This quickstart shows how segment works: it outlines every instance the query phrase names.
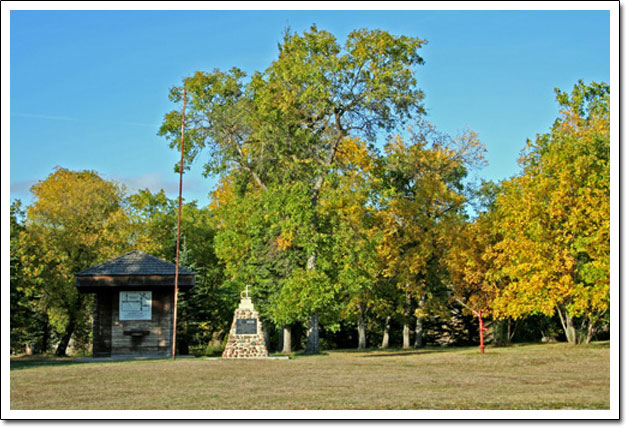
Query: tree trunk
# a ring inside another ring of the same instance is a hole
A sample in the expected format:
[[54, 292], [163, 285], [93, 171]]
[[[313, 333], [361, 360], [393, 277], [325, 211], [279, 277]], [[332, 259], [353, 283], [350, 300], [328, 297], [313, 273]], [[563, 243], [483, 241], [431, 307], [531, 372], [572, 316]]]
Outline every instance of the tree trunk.
[[565, 308], [561, 309], [557, 304], [557, 311], [559, 315], [563, 329], [565, 333], [568, 343], [573, 344], [577, 344], [576, 335], [576, 331], [573, 319]]
[[390, 325], [391, 317], [387, 315], [385, 322], [384, 330], [383, 333], [383, 337], [381, 345], [381, 348], [387, 348], [389, 347], [389, 343]]
[[411, 298], [407, 291], [406, 297], [404, 322], [403, 329], [403, 344], [402, 349], [406, 349], [410, 348], [410, 326], [409, 324], [411, 316], [410, 315]]
[[[316, 354], [320, 352], [319, 341], [319, 317], [318, 313], [313, 313], [309, 318], [309, 325], [307, 335], [307, 341], [305, 353], [309, 354]], [[307, 260], [306, 270], [310, 271], [315, 269], [316, 259], [316, 254], [314, 251]]]
[[31, 347], [30, 343], [26, 343], [25, 346], [25, 355], [27, 356], [31, 356], [33, 353], [32, 347]]
[[402, 349], [406, 349], [410, 348], [410, 326], [408, 322], [408, 319], [406, 319], [404, 324], [403, 327], [403, 344]]
[[415, 334], [414, 347], [417, 348], [421, 348], [423, 345], [423, 320], [422, 316], [417, 316], [416, 319], [415, 330]]
[[565, 331], [568, 342], [571, 343], [576, 344], [577, 342], [576, 338], [577, 334], [577, 332], [574, 323], [573, 318], [566, 311], [566, 329]]
[[271, 349], [271, 345], [269, 329], [266, 327], [263, 328], [263, 333], [265, 344], [268, 354], [270, 353]]
[[591, 342], [592, 338], [595, 333], [595, 322], [590, 321], [588, 327], [587, 334], [585, 338], [585, 344], [589, 344]]
[[581, 344], [586, 341], [588, 334], [589, 330], [588, 329], [588, 318], [585, 318], [579, 328], [577, 328], [576, 333], [576, 344]]
[[510, 328], [510, 318], [505, 325], [505, 321], [501, 320], [494, 320], [492, 324], [493, 344], [496, 346], [505, 346], [509, 344]]
[[292, 343], [291, 345], [292, 337], [292, 333], [291, 326], [289, 325], [285, 325], [282, 329], [282, 333], [283, 337], [282, 342], [282, 352], [283, 354], [287, 354], [292, 352]]
[[66, 356], [66, 351], [72, 335], [75, 329], [75, 321], [73, 317], [70, 317], [68, 324], [64, 333], [59, 343], [55, 352], [55, 356], [62, 357]]
[[364, 310], [363, 310], [361, 305], [359, 305], [358, 329], [358, 349], [365, 349], [366, 347], [366, 335], [364, 315]]
[[422, 295], [419, 301], [418, 306], [418, 312], [416, 318], [415, 331], [415, 335], [414, 348], [421, 348], [423, 345], [423, 315], [422, 313], [425, 302], [425, 295]]
[[309, 317], [309, 325], [307, 333], [307, 341], [305, 353], [309, 354], [316, 354], [320, 352], [319, 339], [319, 315], [316, 313]]

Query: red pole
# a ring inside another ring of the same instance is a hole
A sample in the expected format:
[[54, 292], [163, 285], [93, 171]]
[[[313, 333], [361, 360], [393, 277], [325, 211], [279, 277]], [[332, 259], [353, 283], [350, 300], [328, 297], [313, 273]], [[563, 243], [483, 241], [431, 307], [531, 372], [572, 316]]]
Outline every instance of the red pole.
[[455, 296], [455, 300], [464, 307], [469, 310], [474, 314], [477, 315], [479, 322], [479, 327], [480, 344], [479, 346], [481, 355], [483, 352], [484, 354], [484, 336], [483, 331], [486, 330], [483, 326], [482, 310], [477, 311], [470, 307], [461, 300]]
[[484, 331], [483, 324], [482, 313], [480, 309], [478, 312], [479, 326], [480, 344], [479, 349], [480, 347], [480, 354], [484, 353], [484, 342], [483, 329]]
[[178, 284], [179, 268], [179, 255], [180, 243], [181, 221], [182, 190], [183, 176], [184, 143], [185, 108], [186, 102], [186, 89], [183, 89], [183, 102], [182, 113], [181, 136], [181, 156], [179, 172], [180, 173], [179, 186], [178, 215], [177, 235], [176, 252], [176, 263], [175, 272], [174, 293], [173, 320], [172, 352], [172, 359], [175, 359], [176, 339], [177, 315]]

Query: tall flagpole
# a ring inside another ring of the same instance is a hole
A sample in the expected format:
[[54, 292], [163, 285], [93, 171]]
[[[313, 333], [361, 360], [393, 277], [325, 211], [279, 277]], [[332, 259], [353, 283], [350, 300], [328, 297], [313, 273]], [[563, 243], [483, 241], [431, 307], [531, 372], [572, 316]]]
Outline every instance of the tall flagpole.
[[184, 146], [185, 115], [186, 95], [186, 89], [183, 89], [183, 102], [182, 113], [181, 136], [181, 156], [179, 172], [180, 172], [179, 187], [178, 212], [177, 240], [176, 247], [176, 264], [175, 271], [174, 294], [173, 317], [172, 353], [172, 359], [175, 359], [176, 343], [177, 313], [178, 286], [179, 268], [180, 233], [181, 231], [181, 216], [182, 194], [183, 172]]

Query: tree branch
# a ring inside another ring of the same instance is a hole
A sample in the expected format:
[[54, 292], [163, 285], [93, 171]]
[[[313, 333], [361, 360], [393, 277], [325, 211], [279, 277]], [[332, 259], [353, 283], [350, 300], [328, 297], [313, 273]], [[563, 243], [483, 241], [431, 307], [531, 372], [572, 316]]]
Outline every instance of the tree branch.
[[264, 184], [256, 172], [245, 162], [244, 157], [245, 157], [243, 152], [239, 144], [235, 144], [237, 148], [237, 150], [240, 156], [240, 160], [239, 162], [240, 166], [241, 166], [250, 173], [255, 181], [262, 189], [262, 190], [266, 191], [267, 189], [266, 185]]

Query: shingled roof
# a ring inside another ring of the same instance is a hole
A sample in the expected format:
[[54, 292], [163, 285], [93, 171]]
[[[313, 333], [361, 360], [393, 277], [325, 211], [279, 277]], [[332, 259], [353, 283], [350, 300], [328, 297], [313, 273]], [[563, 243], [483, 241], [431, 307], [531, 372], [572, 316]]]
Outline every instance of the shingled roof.
[[[126, 276], [133, 275], [137, 276], [148, 275], [175, 275], [175, 264], [165, 261], [153, 256], [137, 250], [135, 250], [95, 266], [90, 267], [76, 274], [76, 276]], [[186, 268], [179, 266], [179, 275], [195, 275], [195, 273]]]

